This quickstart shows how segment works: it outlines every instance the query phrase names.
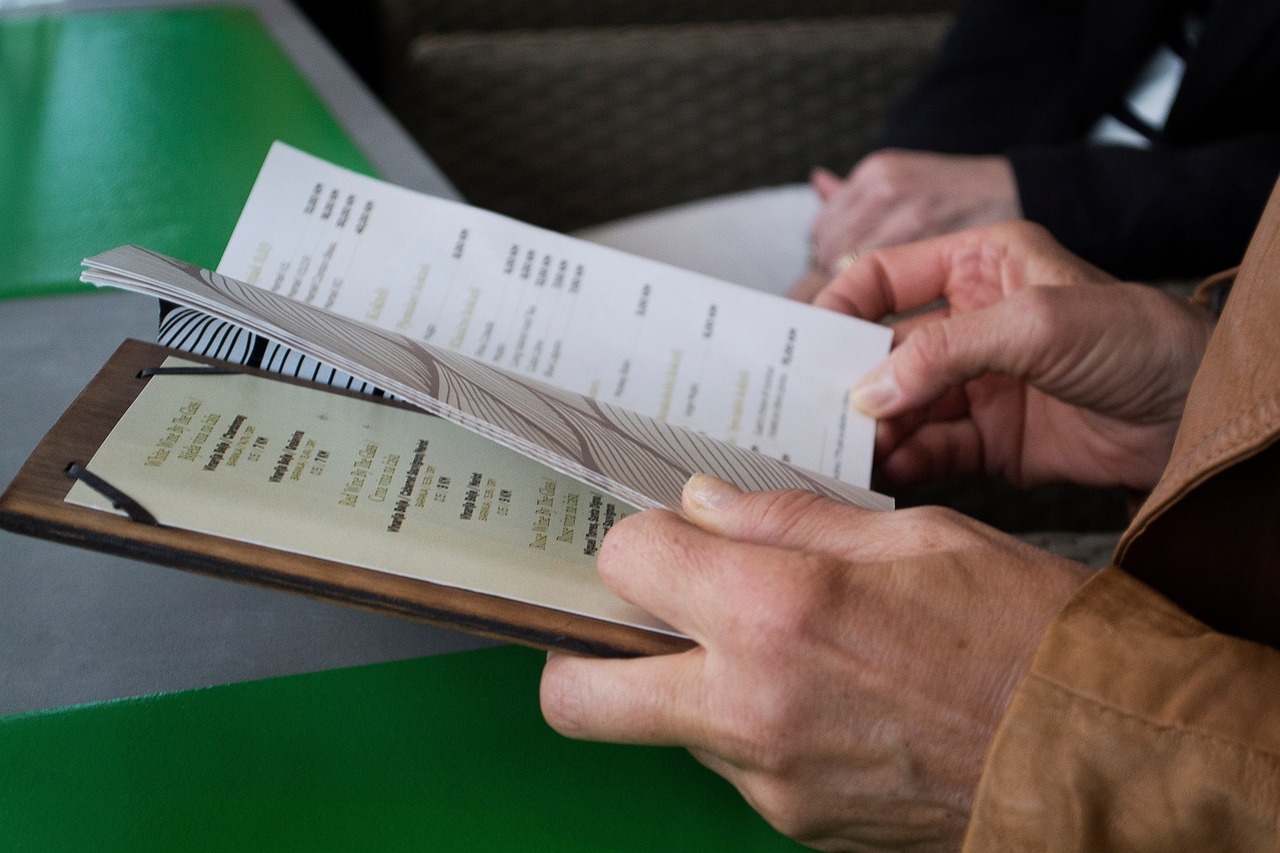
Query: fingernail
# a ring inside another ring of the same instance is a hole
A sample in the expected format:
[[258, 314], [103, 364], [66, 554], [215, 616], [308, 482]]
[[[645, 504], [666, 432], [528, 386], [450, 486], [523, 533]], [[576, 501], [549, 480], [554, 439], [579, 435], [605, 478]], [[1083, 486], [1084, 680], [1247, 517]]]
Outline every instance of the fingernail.
[[718, 478], [706, 474], [694, 473], [687, 482], [684, 488], [685, 495], [691, 502], [704, 509], [716, 511], [722, 508], [743, 494], [742, 490], [731, 484]]
[[853, 404], [870, 416], [878, 417], [900, 398], [901, 391], [893, 372], [892, 364], [886, 361], [875, 368], [853, 389], [851, 397]]

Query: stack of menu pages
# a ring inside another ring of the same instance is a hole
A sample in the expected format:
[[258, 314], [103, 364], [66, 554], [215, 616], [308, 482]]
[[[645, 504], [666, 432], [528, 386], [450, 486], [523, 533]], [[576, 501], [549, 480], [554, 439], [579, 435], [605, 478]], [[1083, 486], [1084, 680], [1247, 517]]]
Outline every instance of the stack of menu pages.
[[[872, 509], [891, 508], [890, 500], [867, 490], [875, 423], [849, 405], [850, 388], [887, 353], [891, 332], [883, 327], [526, 225], [469, 206], [412, 192], [342, 169], [277, 142], [268, 156], [216, 273], [131, 246], [86, 259], [83, 280], [152, 294], [220, 319], [199, 328], [238, 337], [235, 326], [256, 332], [262, 364], [292, 375], [320, 371], [377, 386], [415, 409], [264, 377], [251, 369], [232, 374], [162, 374], [148, 381], [85, 467], [151, 513], [159, 525], [354, 567], [500, 600], [638, 632], [679, 638], [673, 630], [611, 595], [594, 573], [595, 554], [612, 523], [639, 509], [679, 510], [681, 486], [695, 472], [711, 473], [746, 489], [801, 488]], [[524, 642], [593, 650], [590, 633], [571, 628], [554, 636], [509, 633]], [[76, 505], [114, 512], [114, 500], [78, 481], [66, 497]], [[481, 632], [508, 635], [490, 619]]]

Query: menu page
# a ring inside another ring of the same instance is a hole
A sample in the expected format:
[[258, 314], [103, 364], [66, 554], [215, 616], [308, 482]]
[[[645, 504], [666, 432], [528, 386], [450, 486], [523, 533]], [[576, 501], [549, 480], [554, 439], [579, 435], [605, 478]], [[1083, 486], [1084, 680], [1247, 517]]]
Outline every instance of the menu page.
[[[608, 528], [635, 509], [449, 422], [421, 412], [244, 374], [153, 377], [89, 463], [88, 469], [137, 500], [163, 524], [560, 609], [564, 611], [672, 633], [663, 623], [617, 598], [605, 588], [596, 571], [595, 554]], [[68, 502], [113, 512], [110, 500], [77, 481], [67, 498]], [[192, 363], [171, 357], [164, 366], [186, 366]]]
[[875, 422], [848, 406], [848, 392], [887, 352], [892, 334], [887, 328], [748, 289], [522, 223], [472, 207], [404, 189], [342, 169], [277, 142], [269, 154], [217, 271], [269, 290], [457, 352], [477, 360], [721, 439], [857, 485], [869, 485]]

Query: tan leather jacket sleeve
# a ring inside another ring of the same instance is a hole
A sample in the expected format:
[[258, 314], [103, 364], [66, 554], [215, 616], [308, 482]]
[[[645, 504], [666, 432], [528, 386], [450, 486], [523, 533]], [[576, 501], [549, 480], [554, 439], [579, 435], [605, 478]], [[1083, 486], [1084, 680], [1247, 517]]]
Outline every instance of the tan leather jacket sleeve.
[[1161, 851], [1274, 850], [1280, 844], [1280, 651], [1215, 633], [1136, 580], [1116, 569], [1105, 569], [1080, 590], [1048, 633], [998, 732], [979, 789], [965, 850]]
[[1280, 194], [1277, 189], [1263, 215], [1187, 402], [1169, 466], [1122, 539], [1113, 565], [1084, 585], [1047, 632], [994, 740], [977, 793], [965, 850], [1280, 851]]

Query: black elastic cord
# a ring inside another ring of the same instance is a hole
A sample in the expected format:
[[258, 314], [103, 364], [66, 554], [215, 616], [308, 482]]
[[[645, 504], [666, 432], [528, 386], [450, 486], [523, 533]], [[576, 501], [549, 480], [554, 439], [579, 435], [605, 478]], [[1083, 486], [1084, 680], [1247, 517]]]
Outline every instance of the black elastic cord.
[[200, 366], [198, 367], [157, 367], [140, 370], [137, 375], [138, 378], [149, 378], [155, 376], [161, 376], [180, 375], [184, 376], [199, 375], [236, 375], [241, 372], [233, 369], [210, 366]]
[[64, 470], [68, 477], [81, 482], [99, 493], [112, 502], [113, 508], [125, 512], [132, 521], [155, 526], [159, 525], [158, 520], [135, 500], [127, 494], [113, 486], [78, 463], [73, 462]]

